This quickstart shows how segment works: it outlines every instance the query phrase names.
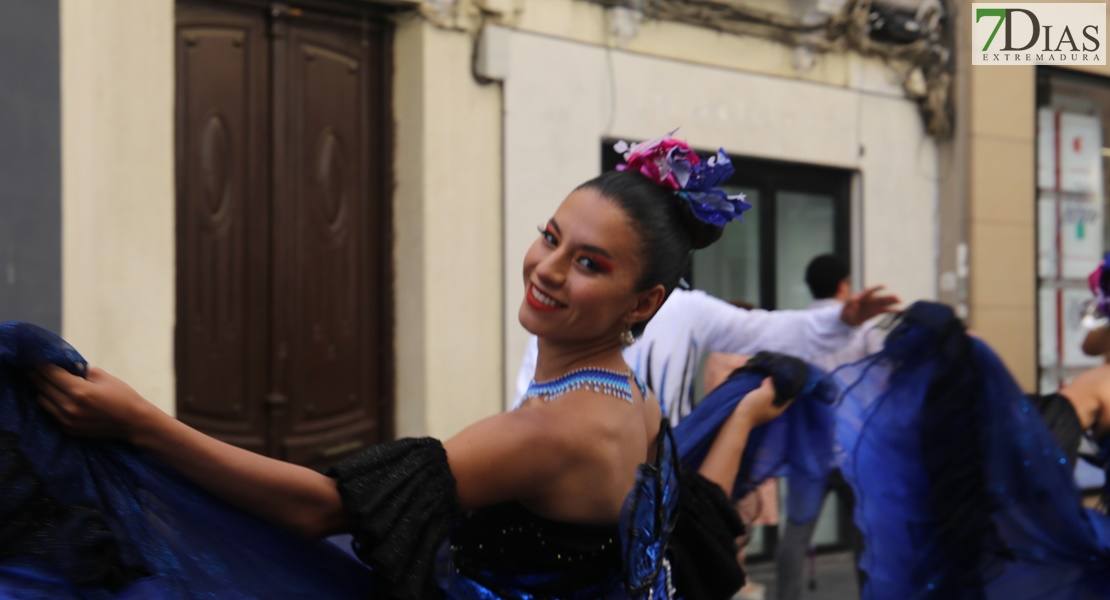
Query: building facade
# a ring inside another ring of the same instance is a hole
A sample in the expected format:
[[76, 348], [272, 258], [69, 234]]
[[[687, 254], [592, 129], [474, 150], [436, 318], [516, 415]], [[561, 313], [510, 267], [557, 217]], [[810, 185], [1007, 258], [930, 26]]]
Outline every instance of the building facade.
[[[91, 361], [121, 376], [165, 409], [199, 421], [286, 420], [272, 452], [308, 461], [333, 457], [364, 441], [363, 431], [323, 439], [296, 422], [343, 429], [350, 394], [372, 403], [377, 436], [446, 435], [503, 408], [511, 394], [526, 336], [515, 319], [523, 289], [519, 265], [535, 231], [569, 191], [613, 163], [612, 142], [653, 137], [674, 129], [699, 150], [726, 149], [738, 165], [735, 186], [757, 204], [747, 223], [731, 226], [719, 249], [696, 257], [694, 285], [769, 308], [795, 307], [806, 298], [799, 269], [816, 252], [835, 251], [850, 258], [856, 285], [884, 284], [905, 299], [939, 299], [964, 306], [973, 327], [998, 349], [1024, 386], [1033, 389], [1038, 376], [1033, 206], [1036, 90], [1034, 67], [970, 68], [955, 49], [950, 85], [941, 85], [902, 49], [885, 55], [875, 49], [890, 41], [784, 36], [770, 32], [776, 24], [858, 15], [865, 2], [736, 2], [768, 21], [767, 31], [708, 25], [656, 8], [623, 2], [548, 0], [308, 1], [276, 5], [254, 0], [128, 0], [33, 2], [35, 24], [11, 24], [2, 41], [25, 49], [46, 67], [13, 76], [20, 94], [0, 99], [25, 112], [9, 112], [4, 128], [31, 127], [35, 139], [4, 150], [35, 164], [3, 172], [9, 187], [50, 181], [32, 188], [37, 213], [29, 216], [46, 234], [15, 224], [19, 252], [31, 251], [40, 264], [10, 253], [4, 315], [58, 327]], [[306, 325], [337, 298], [353, 308], [355, 336], [347, 347]], [[222, 246], [205, 231], [222, 231], [226, 198], [248, 198], [238, 208], [244, 236]], [[955, 109], [950, 132], [939, 131], [924, 104], [949, 93]], [[298, 230], [300, 202], [319, 207], [324, 229]], [[188, 110], [206, 102], [240, 111], [250, 123]], [[183, 338], [219, 349], [183, 367]], [[200, 305], [214, 307], [198, 338], [183, 330]], [[220, 78], [236, 81], [253, 108], [221, 95]], [[344, 75], [357, 76], [355, 105], [339, 101]], [[251, 381], [221, 385], [220, 370], [253, 372]], [[918, 2], [891, 1], [884, 4], [927, 20]], [[310, 400], [322, 388], [343, 401], [321, 405]], [[349, 132], [332, 122], [354, 105]], [[183, 394], [182, 372], [205, 385]], [[944, 17], [958, 29], [970, 16], [961, 11]], [[371, 373], [329, 389], [345, 372]], [[337, 256], [348, 262], [334, 273], [321, 267]], [[357, 362], [334, 362], [331, 355], [356, 355]], [[15, 33], [35, 30], [34, 46]], [[209, 404], [224, 393], [243, 399]], [[240, 256], [223, 270], [220, 256]]]

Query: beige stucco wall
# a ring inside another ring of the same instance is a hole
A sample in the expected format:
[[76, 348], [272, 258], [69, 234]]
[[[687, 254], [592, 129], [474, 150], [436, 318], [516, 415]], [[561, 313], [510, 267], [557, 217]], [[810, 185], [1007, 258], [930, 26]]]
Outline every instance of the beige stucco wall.
[[1036, 351], [1035, 182], [1035, 73], [1033, 67], [1000, 67], [980, 66], [971, 68], [970, 77], [968, 228], [969, 259], [969, 323], [998, 353], [1025, 390], [1032, 391], [1036, 388]]
[[394, 202], [395, 234], [397, 389], [397, 435], [448, 436], [480, 418], [499, 412], [501, 405], [501, 109], [499, 85], [478, 85], [471, 73], [472, 38], [466, 33], [438, 29], [419, 19], [407, 18], [399, 21], [395, 45], [396, 191]]
[[174, 239], [173, 118], [173, 1], [167, 0], [61, 0], [62, 183], [63, 193], [63, 334], [93, 363], [122, 378], [164, 409], [173, 411]]
[[[695, 64], [840, 86], [850, 85], [854, 60], [846, 54], [813, 54], [813, 67], [802, 73], [792, 66], [796, 59], [804, 59], [782, 44], [760, 38], [727, 34], [689, 25], [648, 19], [644, 21], [633, 38], [619, 48], [629, 52]], [[618, 42], [611, 33], [612, 16], [600, 5], [579, 0], [516, 0], [523, 5], [519, 15], [506, 25], [521, 31], [597, 46], [616, 46]], [[759, 0], [763, 2], [778, 2], [782, 0]]]

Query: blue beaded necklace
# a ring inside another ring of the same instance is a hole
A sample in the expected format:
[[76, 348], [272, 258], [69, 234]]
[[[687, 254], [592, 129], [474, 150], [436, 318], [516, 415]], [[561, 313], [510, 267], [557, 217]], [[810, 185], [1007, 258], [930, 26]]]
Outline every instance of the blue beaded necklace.
[[[631, 387], [629, 380], [631, 373], [591, 367], [586, 367], [573, 370], [557, 378], [544, 382], [536, 382], [533, 378], [523, 397], [525, 401], [531, 398], [538, 397], [546, 401], [552, 400], [568, 392], [584, 388], [593, 391], [620, 398], [629, 402], [633, 402]], [[643, 393], [644, 386], [637, 377], [637, 384]]]

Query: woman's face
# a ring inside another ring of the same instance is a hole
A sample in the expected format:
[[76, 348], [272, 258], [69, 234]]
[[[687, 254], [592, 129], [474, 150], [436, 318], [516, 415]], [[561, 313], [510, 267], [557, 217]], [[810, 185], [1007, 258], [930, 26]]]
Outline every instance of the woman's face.
[[566, 342], [615, 341], [631, 324], [648, 319], [662, 301], [663, 289], [661, 285], [646, 292], [635, 290], [642, 268], [639, 235], [622, 209], [592, 189], [580, 189], [570, 194], [547, 223], [541, 227], [541, 234], [526, 254], [523, 267], [525, 294], [519, 312], [520, 323], [530, 332], [542, 338]]

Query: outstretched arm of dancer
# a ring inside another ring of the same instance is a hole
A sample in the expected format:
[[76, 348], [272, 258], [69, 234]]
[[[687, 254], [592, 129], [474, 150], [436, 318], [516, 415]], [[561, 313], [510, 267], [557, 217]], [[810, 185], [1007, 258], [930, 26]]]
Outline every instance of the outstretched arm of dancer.
[[771, 378], [765, 378], [759, 388], [748, 393], [738, 404], [728, 419], [722, 426], [698, 472], [705, 478], [721, 487], [727, 493], [731, 494], [750, 432], [755, 428], [780, 416], [789, 405], [789, 401], [781, 406], [774, 405], [775, 393]]
[[308, 537], [318, 537], [342, 530], [345, 519], [336, 481], [312, 469], [265, 457], [207, 436], [165, 413], [147, 401], [126, 383], [100, 369], [90, 368], [86, 380], [53, 366], [47, 366], [33, 376], [40, 390], [39, 403], [71, 433], [88, 437], [124, 439], [145, 450], [211, 493], [244, 510]]
[[[86, 380], [51, 365], [32, 375], [41, 391], [39, 403], [73, 434], [91, 437], [124, 439], [147, 451], [201, 487], [237, 507], [312, 539], [345, 530], [347, 519], [335, 479], [311, 469], [255, 454], [205, 435], [161, 411], [124, 382], [100, 369], [90, 369]], [[582, 437], [589, 434], [570, 427], [552, 427], [552, 421], [561, 418], [552, 411], [520, 411], [491, 417], [468, 428], [444, 444], [463, 510], [513, 499], [524, 499], [542, 494], [547, 486], [582, 463]]]

